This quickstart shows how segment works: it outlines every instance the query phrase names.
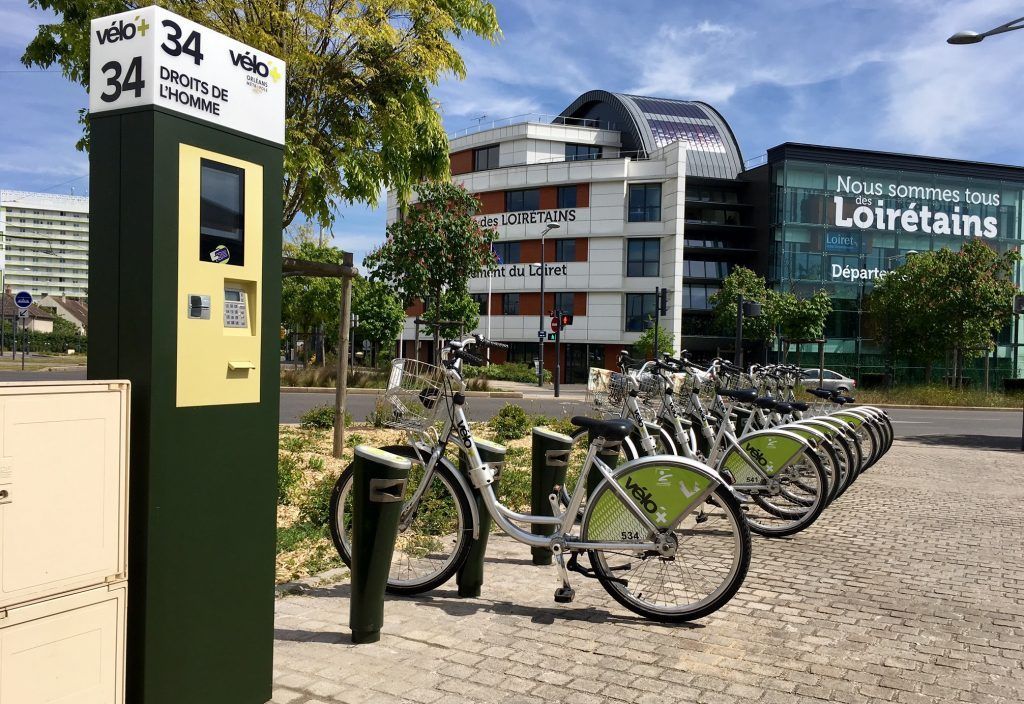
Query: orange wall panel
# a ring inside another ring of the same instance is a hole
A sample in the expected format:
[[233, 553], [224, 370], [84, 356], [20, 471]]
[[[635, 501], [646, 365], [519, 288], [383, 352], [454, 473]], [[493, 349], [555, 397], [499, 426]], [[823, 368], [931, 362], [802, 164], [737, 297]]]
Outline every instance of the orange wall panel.
[[577, 184], [577, 207], [582, 208], [589, 207], [589, 183]]
[[451, 174], [455, 175], [473, 172], [473, 150], [471, 149], [450, 154]]
[[478, 214], [494, 214], [504, 212], [504, 206], [505, 204], [503, 191], [478, 192], [477, 197], [480, 203], [480, 209]]
[[588, 252], [589, 238], [576, 238], [575, 253], [577, 263], [578, 262], [584, 262], [588, 260]]

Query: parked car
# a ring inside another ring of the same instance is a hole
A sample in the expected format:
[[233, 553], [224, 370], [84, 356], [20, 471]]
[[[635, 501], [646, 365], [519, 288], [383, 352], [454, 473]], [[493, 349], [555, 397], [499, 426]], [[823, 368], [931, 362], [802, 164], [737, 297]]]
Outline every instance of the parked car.
[[830, 390], [836, 390], [844, 392], [850, 392], [856, 388], [856, 381], [834, 371], [827, 369], [822, 370], [822, 376], [819, 377], [819, 369], [806, 369], [801, 374], [801, 379], [804, 386], [808, 388], [824, 388]]

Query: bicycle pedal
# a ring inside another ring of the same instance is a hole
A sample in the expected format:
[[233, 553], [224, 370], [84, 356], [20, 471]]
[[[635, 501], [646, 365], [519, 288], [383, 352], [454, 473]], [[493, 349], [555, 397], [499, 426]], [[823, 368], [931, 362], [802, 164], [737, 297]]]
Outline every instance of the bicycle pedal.
[[556, 589], [554, 595], [554, 601], [557, 603], [571, 603], [575, 597], [575, 590], [570, 587], [561, 587]]
[[699, 524], [707, 521], [709, 516], [702, 511], [697, 514], [695, 518], [695, 522]]

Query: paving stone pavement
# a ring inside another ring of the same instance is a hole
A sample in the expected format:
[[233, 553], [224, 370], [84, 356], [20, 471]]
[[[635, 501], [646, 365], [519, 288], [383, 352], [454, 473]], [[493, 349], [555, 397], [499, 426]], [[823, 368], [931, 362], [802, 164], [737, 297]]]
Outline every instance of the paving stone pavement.
[[286, 704], [409, 702], [537, 704], [549, 702], [595, 703], [746, 702], [959, 702], [1024, 702], [1024, 454], [928, 446], [899, 442], [807, 531], [787, 539], [754, 538], [751, 569], [741, 590], [728, 606], [695, 624], [670, 626], [647, 622], [616, 605], [596, 582], [578, 576], [576, 602], [558, 606], [551, 600], [557, 577], [553, 567], [532, 567], [528, 548], [503, 537], [492, 536], [482, 599], [458, 599], [453, 582], [426, 596], [387, 599], [383, 637], [378, 644], [352, 646], [348, 631], [349, 588], [345, 583], [277, 600], [274, 703]]

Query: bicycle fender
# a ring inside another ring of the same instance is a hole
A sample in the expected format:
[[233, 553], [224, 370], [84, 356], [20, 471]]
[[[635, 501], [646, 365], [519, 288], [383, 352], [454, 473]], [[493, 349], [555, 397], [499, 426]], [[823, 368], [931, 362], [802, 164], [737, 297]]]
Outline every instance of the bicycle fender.
[[[653, 524], [660, 528], [668, 528], [676, 524], [679, 519], [691, 511], [719, 486], [727, 486], [715, 470], [706, 465], [676, 455], [657, 455], [643, 457], [624, 463], [615, 469], [612, 478], [626, 493], [638, 509], [644, 513]], [[600, 487], [609, 480], [603, 477], [593, 494], [600, 497], [596, 505], [588, 511], [588, 535], [592, 539], [618, 539], [616, 530], [623, 524], [637, 521], [623, 507], [614, 491], [601, 492]]]
[[[474, 540], [479, 538], [480, 517], [474, 493], [468, 481], [460, 471], [445, 456], [438, 460], [449, 469], [459, 485], [459, 489], [469, 498], [472, 526], [472, 534]], [[415, 460], [419, 459], [414, 449], [408, 445], [397, 445], [380, 448], [383, 450]]]
[[[811, 447], [810, 443], [798, 434], [778, 428], [772, 428], [753, 432], [738, 438], [739, 445], [751, 458], [759, 464], [765, 474], [771, 477], [788, 464], [801, 452]], [[738, 484], [759, 483], [763, 481], [751, 468], [735, 447], [730, 447], [719, 462], [718, 468], [720, 472], [727, 470], [735, 477]]]

